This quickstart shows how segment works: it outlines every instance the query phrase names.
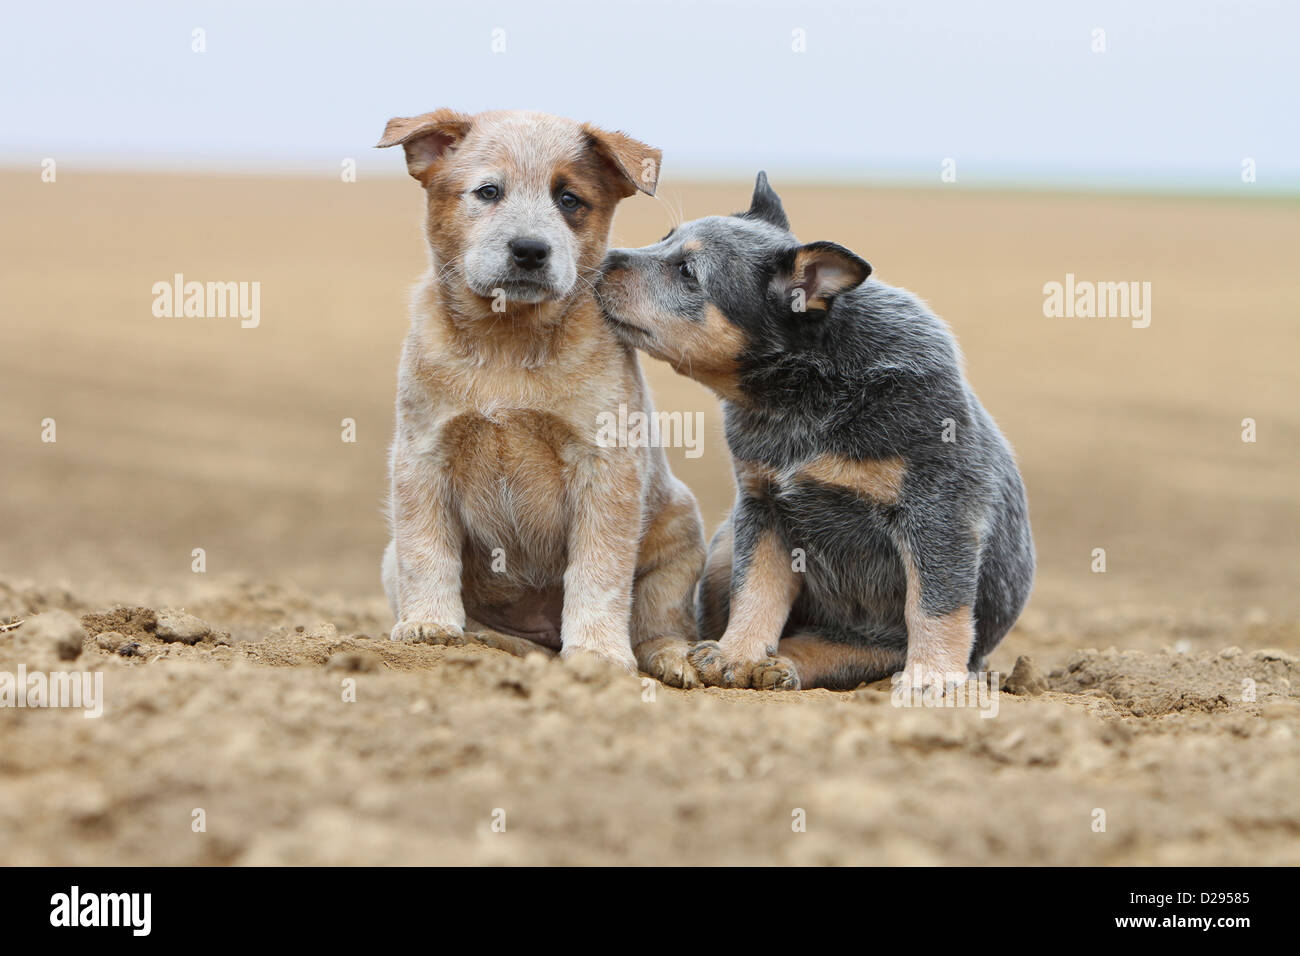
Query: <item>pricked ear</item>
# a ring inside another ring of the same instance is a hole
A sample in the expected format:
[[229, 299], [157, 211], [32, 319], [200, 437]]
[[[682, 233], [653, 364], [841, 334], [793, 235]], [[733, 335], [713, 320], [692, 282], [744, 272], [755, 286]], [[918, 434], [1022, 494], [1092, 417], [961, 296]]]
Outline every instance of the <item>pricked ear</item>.
[[653, 196], [656, 190], [662, 155], [661, 151], [619, 132], [609, 132], [589, 124], [583, 124], [582, 129], [588, 137], [591, 146], [611, 168], [611, 177], [621, 198], [626, 198], [638, 190]]
[[423, 184], [427, 184], [426, 176], [432, 166], [460, 141], [469, 131], [473, 123], [473, 116], [445, 108], [410, 118], [397, 117], [389, 120], [383, 135], [375, 148], [383, 148], [399, 145], [404, 146], [409, 174]]
[[835, 296], [857, 287], [871, 275], [872, 268], [870, 264], [846, 248], [833, 242], [819, 241], [797, 247], [788, 254], [786, 265], [779, 271], [775, 280], [787, 305], [795, 312], [822, 311], [828, 309]]
[[780, 198], [770, 186], [765, 171], [760, 171], [757, 175], [755, 186], [749, 210], [738, 215], [743, 218], [765, 222], [789, 232], [790, 225]]

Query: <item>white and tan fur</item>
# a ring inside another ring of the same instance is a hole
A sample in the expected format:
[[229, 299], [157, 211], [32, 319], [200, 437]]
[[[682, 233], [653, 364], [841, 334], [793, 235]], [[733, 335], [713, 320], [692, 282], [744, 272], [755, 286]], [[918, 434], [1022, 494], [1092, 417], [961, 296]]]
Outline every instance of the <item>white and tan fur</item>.
[[[392, 540], [383, 559], [383, 581], [396, 618], [393, 640], [440, 643], [482, 642], [519, 654], [534, 650], [590, 653], [683, 687], [697, 682], [685, 653], [695, 634], [691, 592], [705, 560], [700, 518], [693, 495], [671, 474], [661, 448], [600, 447], [597, 417], [626, 403], [629, 410], [654, 411], [634, 351], [616, 339], [602, 320], [591, 292], [617, 202], [639, 190], [654, 194], [660, 153], [628, 137], [546, 114], [503, 111], [472, 116], [443, 109], [418, 117], [391, 120], [379, 146], [404, 145], [409, 172], [426, 188], [430, 268], [413, 295], [412, 321], [399, 366], [396, 432], [390, 456]], [[544, 266], [525, 274], [512, 264], [510, 242], [518, 236], [542, 242], [550, 249]], [[580, 210], [562, 209], [563, 190], [582, 200]], [[498, 187], [491, 202], [476, 192], [486, 183]]]

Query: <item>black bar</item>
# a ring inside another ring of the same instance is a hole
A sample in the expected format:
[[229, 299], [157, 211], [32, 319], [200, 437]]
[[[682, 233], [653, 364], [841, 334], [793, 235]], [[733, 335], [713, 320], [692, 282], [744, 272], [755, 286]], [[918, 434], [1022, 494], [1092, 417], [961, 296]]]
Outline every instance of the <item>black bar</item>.
[[[818, 937], [865, 943], [874, 929], [902, 930], [915, 942], [968, 940], [1039, 945], [1057, 937], [1075, 942], [1094, 939], [1157, 938], [1184, 943], [1190, 935], [1229, 946], [1258, 929], [1281, 932], [1290, 925], [1281, 901], [1293, 875], [1286, 870], [1186, 868], [804, 870], [783, 878], [768, 870], [659, 874], [572, 869], [559, 873], [520, 869], [328, 869], [0, 868], [0, 921], [7, 947], [24, 940], [94, 939], [243, 942], [283, 937], [304, 943], [374, 942], [391, 934], [411, 932], [430, 942], [463, 937], [493, 945], [514, 935], [541, 944], [559, 920], [580, 937], [612, 923], [627, 932], [674, 946], [682, 936], [734, 938], [737, 920], [762, 938], [814, 929]], [[141, 934], [144, 897], [129, 911], [118, 896], [119, 926], [54, 926], [51, 919], [66, 917], [76, 885], [83, 915], [99, 909], [99, 894], [149, 894], [148, 936]], [[60, 896], [70, 904], [58, 911]]]

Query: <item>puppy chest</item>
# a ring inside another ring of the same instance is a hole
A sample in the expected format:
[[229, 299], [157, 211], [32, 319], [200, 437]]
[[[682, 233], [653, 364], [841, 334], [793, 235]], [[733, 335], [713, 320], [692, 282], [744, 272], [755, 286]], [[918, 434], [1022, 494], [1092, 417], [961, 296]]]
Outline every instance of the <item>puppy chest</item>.
[[849, 620], [901, 614], [906, 585], [901, 558], [895, 543], [895, 531], [887, 507], [836, 488], [801, 483], [774, 486], [764, 503], [764, 513], [776, 526], [791, 556], [792, 567], [800, 573], [806, 595], [834, 617]]
[[802, 571], [803, 597], [808, 606], [816, 608], [818, 620], [843, 624], [870, 622], [881, 625], [902, 622], [907, 585], [903, 562], [889, 532], [877, 522], [861, 515], [857, 521], [807, 522], [790, 525], [785, 529], [795, 567]]
[[562, 544], [566, 535], [568, 508], [566, 459], [577, 437], [560, 419], [531, 410], [518, 410], [490, 417], [469, 413], [453, 419], [443, 428], [441, 453], [450, 477], [451, 490], [470, 536], [486, 542], [527, 537], [537, 544], [553, 539]]

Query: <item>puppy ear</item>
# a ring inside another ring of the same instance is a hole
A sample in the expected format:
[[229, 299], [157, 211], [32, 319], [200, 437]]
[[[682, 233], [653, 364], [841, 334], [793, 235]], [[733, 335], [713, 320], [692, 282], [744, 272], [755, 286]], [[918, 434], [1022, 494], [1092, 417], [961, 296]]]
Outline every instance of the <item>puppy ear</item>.
[[790, 226], [780, 198], [770, 186], [765, 171], [759, 171], [756, 182], [749, 210], [739, 215], [744, 218], [766, 222], [788, 232]]
[[620, 132], [609, 132], [589, 124], [583, 124], [582, 129], [588, 138], [590, 147], [610, 166], [615, 184], [621, 199], [633, 195], [637, 189], [653, 197], [656, 190], [662, 154], [660, 150], [651, 147]]
[[473, 123], [473, 117], [453, 110], [445, 108], [411, 118], [397, 117], [389, 120], [383, 135], [375, 148], [383, 148], [399, 145], [404, 145], [408, 170], [411, 176], [426, 184], [426, 175], [434, 164], [465, 137]]
[[846, 248], [835, 243], [820, 241], [796, 247], [788, 254], [783, 268], [779, 270], [775, 280], [787, 305], [796, 313], [828, 309], [835, 296], [857, 287], [869, 277], [872, 271], [870, 264]]

